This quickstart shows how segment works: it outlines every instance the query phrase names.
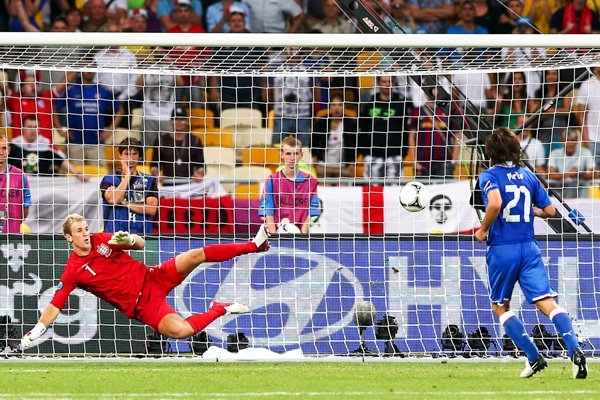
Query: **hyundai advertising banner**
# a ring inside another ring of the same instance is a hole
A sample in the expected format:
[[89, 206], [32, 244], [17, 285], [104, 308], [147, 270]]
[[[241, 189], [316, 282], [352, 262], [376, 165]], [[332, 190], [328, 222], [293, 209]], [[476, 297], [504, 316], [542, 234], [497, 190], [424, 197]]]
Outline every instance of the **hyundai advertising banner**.
[[[441, 334], [449, 324], [456, 324], [467, 334], [482, 326], [487, 328], [493, 338], [501, 337], [503, 332], [489, 305], [484, 247], [467, 236], [435, 236], [430, 238], [325, 238], [275, 240], [269, 252], [242, 256], [227, 262], [202, 264], [168, 298], [169, 303], [184, 317], [205, 311], [211, 300], [243, 302], [251, 308], [250, 314], [220, 318], [206, 329], [214, 345], [221, 345], [231, 333], [244, 333], [253, 347], [265, 347], [277, 352], [300, 349], [306, 354], [347, 354], [360, 346], [359, 329], [353, 321], [353, 311], [356, 303], [371, 300], [377, 311], [376, 321], [389, 313], [399, 322], [395, 342], [402, 352], [441, 352]], [[9, 315], [19, 336], [31, 328], [52, 296], [69, 253], [65, 241], [42, 238], [38, 240], [7, 241], [0, 245], [0, 259], [4, 266], [0, 271], [0, 315]], [[144, 351], [144, 340], [151, 330], [127, 319], [93, 296], [78, 290], [71, 297], [67, 308], [30, 353], [140, 353]], [[600, 300], [600, 268], [595, 261], [600, 254], [590, 241], [563, 241], [558, 238], [540, 243], [553, 285], [560, 292], [559, 303], [571, 313], [576, 331], [586, 350], [600, 346], [599, 304]], [[150, 240], [146, 240], [146, 251], [134, 253], [149, 265], [154, 265], [188, 249], [215, 243], [209, 240]], [[537, 323], [544, 323], [552, 333], [551, 322], [528, 305], [517, 286], [511, 308], [523, 317], [529, 333]], [[366, 345], [373, 351], [383, 350], [383, 341], [375, 340], [373, 328], [365, 330]], [[189, 352], [188, 341], [172, 341], [170, 351]], [[501, 350], [492, 346], [490, 351]]]

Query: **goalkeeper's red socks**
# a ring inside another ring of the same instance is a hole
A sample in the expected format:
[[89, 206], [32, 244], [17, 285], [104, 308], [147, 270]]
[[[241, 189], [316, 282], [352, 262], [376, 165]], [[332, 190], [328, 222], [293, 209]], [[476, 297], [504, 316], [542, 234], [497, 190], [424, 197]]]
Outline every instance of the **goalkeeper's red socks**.
[[205, 328], [216, 319], [226, 314], [227, 312], [224, 307], [214, 307], [203, 313], [190, 316], [186, 320], [194, 330], [195, 334], [201, 331]]
[[237, 256], [256, 252], [259, 248], [252, 242], [246, 242], [248, 243], [234, 244], [218, 244], [206, 246], [204, 248], [205, 257], [207, 262], [220, 262], [230, 260]]

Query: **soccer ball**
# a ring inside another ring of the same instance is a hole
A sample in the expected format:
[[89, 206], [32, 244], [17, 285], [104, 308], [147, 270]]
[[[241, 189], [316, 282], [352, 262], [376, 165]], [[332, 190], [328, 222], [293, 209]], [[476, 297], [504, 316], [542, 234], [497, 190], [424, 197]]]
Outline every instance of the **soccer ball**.
[[288, 218], [284, 218], [280, 221], [279, 226], [277, 232], [279, 234], [300, 234], [301, 230], [294, 224], [290, 223], [290, 221]]
[[403, 186], [400, 192], [399, 200], [404, 209], [410, 212], [417, 212], [422, 210], [428, 206], [430, 201], [430, 197], [428, 188], [421, 183], [416, 181], [412, 181]]
[[355, 307], [354, 318], [354, 322], [359, 326], [369, 326], [373, 325], [376, 315], [376, 310], [374, 306], [371, 302], [367, 301], [362, 301], [364, 302], [357, 303]]

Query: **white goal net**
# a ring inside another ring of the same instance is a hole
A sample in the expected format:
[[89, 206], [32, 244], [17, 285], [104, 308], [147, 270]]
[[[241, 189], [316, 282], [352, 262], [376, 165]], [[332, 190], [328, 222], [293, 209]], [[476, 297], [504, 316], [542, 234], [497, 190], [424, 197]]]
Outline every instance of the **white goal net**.
[[[277, 353], [313, 355], [516, 355], [489, 303], [485, 248], [473, 238], [481, 217], [469, 203], [474, 180], [486, 165], [480, 148], [484, 137], [496, 127], [507, 126], [522, 136], [523, 159], [548, 187], [561, 216], [534, 224], [558, 302], [569, 311], [583, 351], [596, 356], [600, 342], [598, 261], [595, 232], [600, 231], [600, 187], [597, 182], [600, 146], [600, 45], [593, 36], [573, 39], [550, 35], [521, 35], [517, 44], [513, 35], [340, 35], [6, 34], [0, 37], [0, 129], [10, 144], [8, 163], [26, 172], [29, 191], [0, 189], [2, 218], [0, 286], [0, 337], [14, 338], [31, 329], [55, 291], [71, 249], [60, 233], [63, 219], [74, 211], [86, 217], [93, 231], [128, 230], [146, 236], [146, 249], [131, 253], [151, 267], [187, 250], [209, 244], [247, 241], [271, 213], [277, 224], [287, 217], [306, 233], [274, 235], [270, 252], [243, 256], [227, 262], [203, 264], [169, 295], [168, 302], [184, 318], [206, 310], [212, 300], [242, 302], [251, 308], [250, 314], [220, 318], [205, 330], [207, 336], [194, 341], [158, 339], [149, 327], [128, 319], [92, 295], [77, 289], [51, 329], [25, 354], [106, 356], [157, 353], [168, 355], [201, 354], [208, 340], [218, 358], [225, 354], [214, 349], [260, 348], [259, 357]], [[285, 167], [280, 143], [291, 135], [303, 143], [296, 161], [303, 180], [318, 179], [312, 202], [289, 193], [280, 210], [273, 210], [274, 188], [267, 178]], [[517, 286], [511, 305], [541, 349], [549, 355], [565, 355], [551, 322], [528, 304]], [[141, 149], [137, 169], [141, 177], [118, 204], [111, 204], [107, 192], [132, 148]], [[400, 188], [414, 179], [426, 185], [430, 199], [420, 212], [408, 212], [399, 203]], [[155, 199], [152, 213], [143, 213], [131, 205]]]

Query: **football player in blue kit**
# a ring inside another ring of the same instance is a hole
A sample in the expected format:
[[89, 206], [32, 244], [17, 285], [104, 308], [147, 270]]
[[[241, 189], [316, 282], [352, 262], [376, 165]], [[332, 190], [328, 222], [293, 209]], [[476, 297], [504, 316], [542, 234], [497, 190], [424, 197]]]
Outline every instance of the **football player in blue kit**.
[[548, 273], [543, 263], [541, 253], [534, 236], [534, 217], [546, 218], [554, 216], [556, 211], [540, 182], [532, 172], [520, 167], [520, 142], [516, 135], [507, 128], [498, 128], [486, 139], [485, 148], [492, 166], [480, 174], [479, 185], [482, 191], [486, 212], [480, 228], [474, 235], [479, 242], [486, 242], [488, 246], [486, 259], [488, 266], [489, 284], [494, 311], [498, 316], [507, 334], [520, 349], [525, 352], [527, 359], [525, 368], [519, 376], [527, 379], [548, 366], [547, 362], [541, 355], [516, 314], [509, 309], [514, 285], [518, 282], [528, 302], [535, 304], [540, 311], [551, 319], [556, 329], [566, 344], [573, 366], [573, 378], [578, 379], [585, 379], [587, 375], [586, 359], [576, 338], [569, 315], [566, 310], [558, 305], [555, 300], [557, 293], [550, 285]]

